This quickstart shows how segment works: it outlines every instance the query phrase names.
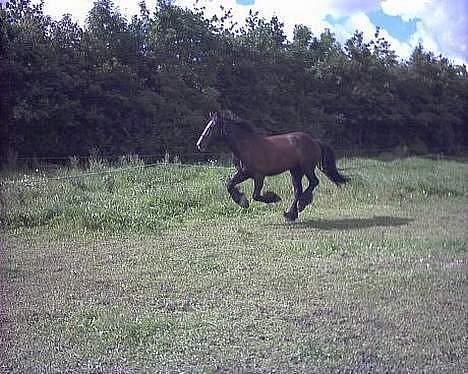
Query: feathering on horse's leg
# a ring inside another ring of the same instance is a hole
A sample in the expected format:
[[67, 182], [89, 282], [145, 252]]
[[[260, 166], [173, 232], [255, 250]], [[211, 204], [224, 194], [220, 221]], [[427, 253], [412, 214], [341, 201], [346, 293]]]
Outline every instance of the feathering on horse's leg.
[[260, 202], [269, 203], [275, 203], [281, 201], [281, 198], [275, 192], [271, 191], [266, 191], [262, 196], [261, 192], [264, 182], [264, 176], [258, 176], [254, 178], [254, 184], [253, 199]]
[[244, 193], [241, 193], [236, 186], [241, 183], [250, 178], [251, 177], [242, 171], [238, 171], [228, 182], [226, 186], [229, 193], [232, 199], [239, 205], [243, 208], [249, 208], [249, 202]]

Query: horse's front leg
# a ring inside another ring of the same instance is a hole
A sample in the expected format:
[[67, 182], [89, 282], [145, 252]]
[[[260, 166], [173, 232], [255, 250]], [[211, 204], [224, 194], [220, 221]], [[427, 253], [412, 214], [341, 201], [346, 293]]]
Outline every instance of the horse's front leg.
[[275, 193], [271, 191], [267, 191], [262, 196], [261, 191], [263, 187], [264, 180], [265, 176], [258, 176], [254, 178], [254, 185], [253, 198], [254, 200], [266, 203], [275, 203], [281, 201], [281, 198]]
[[228, 182], [226, 186], [229, 193], [232, 199], [239, 205], [243, 208], [248, 208], [249, 202], [245, 195], [239, 191], [239, 189], [235, 186], [240, 183], [241, 183], [250, 178], [248, 174], [241, 170], [239, 170]]

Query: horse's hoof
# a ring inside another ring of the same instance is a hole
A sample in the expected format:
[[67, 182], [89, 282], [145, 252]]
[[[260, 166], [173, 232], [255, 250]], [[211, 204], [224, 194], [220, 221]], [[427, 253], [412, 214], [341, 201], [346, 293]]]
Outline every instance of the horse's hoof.
[[271, 203], [276, 203], [281, 201], [282, 200], [280, 196], [278, 196], [275, 192], [269, 191], [267, 191], [263, 196], [266, 202]]
[[293, 212], [284, 212], [284, 214], [283, 214], [287, 222], [293, 222], [297, 219], [298, 215], [296, 214], [291, 213]]
[[245, 195], [241, 196], [238, 203], [241, 207], [245, 209], [249, 207], [249, 202], [247, 198], [246, 198]]

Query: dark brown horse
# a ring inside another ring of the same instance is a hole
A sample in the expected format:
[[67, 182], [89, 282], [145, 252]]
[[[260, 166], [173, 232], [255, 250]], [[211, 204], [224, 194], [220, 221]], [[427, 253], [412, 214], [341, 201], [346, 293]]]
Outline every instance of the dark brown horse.
[[[302, 132], [295, 132], [272, 136], [264, 136], [257, 133], [249, 123], [215, 113], [211, 117], [197, 143], [197, 148], [203, 152], [211, 142], [216, 139], [224, 141], [233, 153], [234, 161], [237, 171], [227, 184], [227, 189], [233, 200], [243, 208], [248, 208], [249, 202], [245, 195], [238, 190], [236, 185], [250, 178], [254, 179], [254, 186], [253, 199], [266, 203], [273, 203], [282, 200], [276, 193], [269, 191], [262, 195], [261, 192], [265, 177], [279, 174], [289, 170], [291, 174], [294, 191], [294, 200], [288, 211], [283, 214], [288, 221], [293, 221], [297, 219], [298, 215], [313, 200], [313, 191], [320, 182], [315, 174], [316, 165], [332, 181], [339, 187], [349, 179], [338, 172], [334, 153], [329, 146], [315, 140], [307, 134]], [[308, 178], [309, 184], [307, 189], [303, 192], [302, 179], [304, 175]]]

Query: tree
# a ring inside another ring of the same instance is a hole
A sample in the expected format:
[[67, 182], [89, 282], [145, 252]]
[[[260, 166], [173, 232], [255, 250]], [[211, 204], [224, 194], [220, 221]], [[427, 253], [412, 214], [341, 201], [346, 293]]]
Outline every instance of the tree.
[[231, 10], [223, 8], [224, 16], [207, 19], [202, 8], [184, 9], [167, 0], [159, 0], [151, 12], [140, 1], [140, 13], [129, 20], [122, 16], [111, 0], [97, 0], [89, 13], [85, 27], [80, 27], [67, 16], [56, 22], [44, 14], [42, 3], [35, 5], [29, 0], [10, 0], [0, 14], [0, 140], [2, 160], [17, 154], [23, 157], [85, 155], [92, 149], [99, 149], [102, 154], [116, 156], [123, 153], [162, 154], [167, 151], [187, 159], [193, 158], [193, 146], [209, 111], [229, 109], [270, 133], [303, 130], [342, 147], [374, 150], [405, 145], [414, 151], [425, 152], [434, 151], [453, 152], [467, 144], [466, 134], [468, 91], [468, 77], [466, 66], [459, 66], [418, 46], [407, 61], [400, 61], [378, 28], [372, 40], [367, 40], [359, 30], [341, 46], [331, 31], [326, 29], [316, 37], [305, 25], [296, 25], [292, 41], [287, 41], [280, 17], [265, 19], [258, 13], [250, 13], [244, 24], [238, 25], [233, 19]]

